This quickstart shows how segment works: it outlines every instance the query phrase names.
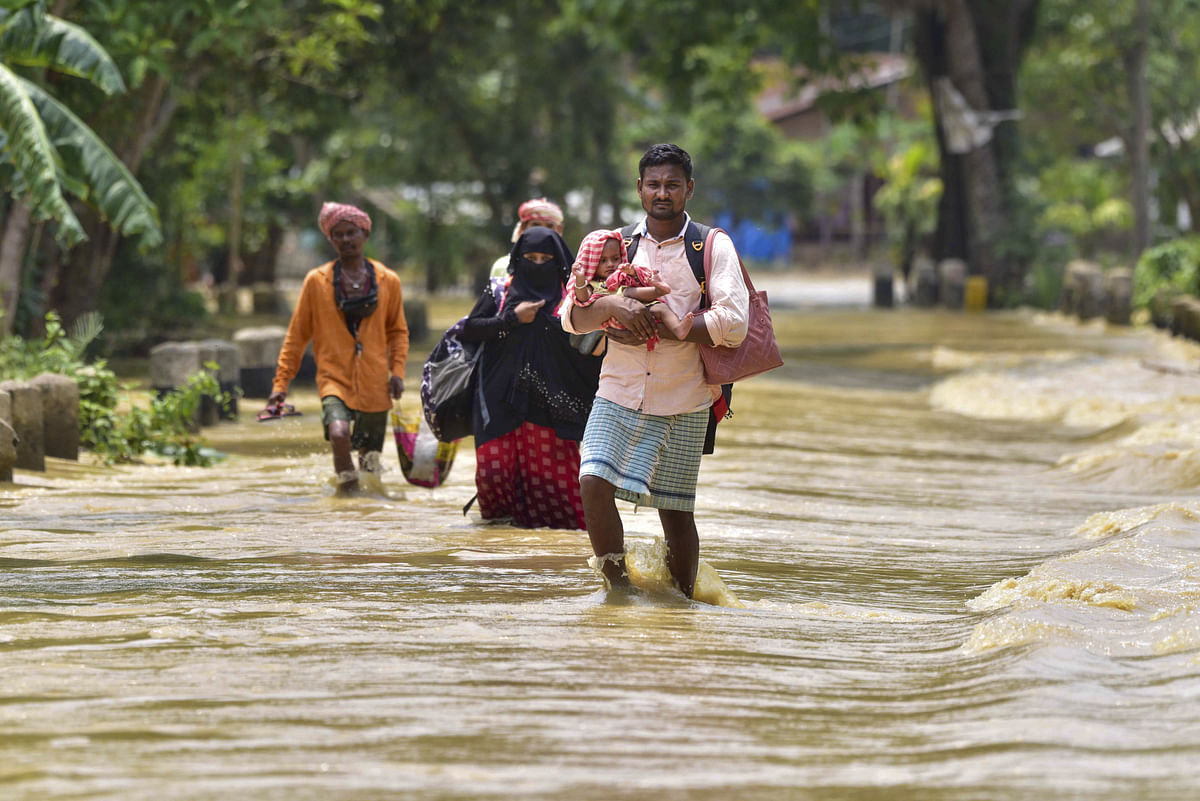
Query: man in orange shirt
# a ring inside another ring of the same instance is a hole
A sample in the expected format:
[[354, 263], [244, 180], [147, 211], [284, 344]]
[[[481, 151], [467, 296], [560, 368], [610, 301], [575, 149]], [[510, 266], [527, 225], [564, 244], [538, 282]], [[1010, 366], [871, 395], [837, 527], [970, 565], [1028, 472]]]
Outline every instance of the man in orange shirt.
[[331, 444], [335, 469], [342, 490], [356, 489], [358, 477], [351, 453], [357, 450], [360, 470], [377, 472], [385, 435], [388, 411], [403, 392], [409, 336], [403, 309], [401, 284], [397, 275], [387, 267], [364, 256], [364, 245], [372, 227], [368, 214], [349, 204], [324, 203], [319, 216], [319, 226], [337, 252], [339, 258], [308, 272], [280, 352], [269, 407], [282, 404], [310, 339], [313, 344], [325, 437]]

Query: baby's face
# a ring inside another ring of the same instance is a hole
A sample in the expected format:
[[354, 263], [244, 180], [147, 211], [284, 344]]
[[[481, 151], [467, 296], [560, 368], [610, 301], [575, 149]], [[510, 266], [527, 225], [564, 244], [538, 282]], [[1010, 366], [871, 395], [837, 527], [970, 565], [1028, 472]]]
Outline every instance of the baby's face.
[[595, 275], [599, 278], [608, 278], [621, 263], [620, 252], [620, 244], [614, 239], [609, 238], [606, 242], [602, 250]]

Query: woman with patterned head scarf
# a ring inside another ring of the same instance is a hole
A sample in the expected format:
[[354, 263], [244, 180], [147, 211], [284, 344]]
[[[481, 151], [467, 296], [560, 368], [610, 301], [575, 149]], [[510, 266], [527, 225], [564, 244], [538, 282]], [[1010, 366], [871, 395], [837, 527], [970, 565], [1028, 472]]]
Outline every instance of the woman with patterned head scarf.
[[389, 410], [405, 389], [403, 381], [409, 344], [399, 276], [382, 264], [364, 257], [364, 247], [371, 230], [371, 217], [355, 206], [338, 203], [324, 203], [318, 217], [318, 225], [339, 256], [307, 273], [280, 352], [274, 383], [265, 414], [269, 416], [284, 409], [288, 388], [299, 369], [306, 346], [312, 340], [326, 438], [331, 444], [340, 490], [353, 490], [359, 483], [352, 452], [357, 450], [360, 470], [378, 472]]
[[[561, 235], [563, 231], [564, 217], [562, 210], [558, 205], [544, 197], [529, 200], [521, 204], [518, 209], [518, 220], [512, 231], [511, 242], [515, 244], [520, 235], [531, 228], [539, 226], [549, 228]], [[490, 271], [491, 278], [502, 278], [507, 275], [510, 262], [509, 254], [505, 254], [495, 261]]]
[[476, 449], [476, 484], [481, 515], [486, 520], [510, 518], [516, 526], [585, 529], [578, 482], [579, 444], [598, 383], [601, 360], [573, 349], [556, 315], [565, 294], [573, 257], [563, 238], [550, 228], [532, 227], [519, 236], [510, 253], [511, 274], [506, 282], [496, 282], [501, 291], [486, 290], [467, 318], [459, 338], [465, 342], [482, 342], [476, 365], [478, 385], [474, 406], [474, 434]]

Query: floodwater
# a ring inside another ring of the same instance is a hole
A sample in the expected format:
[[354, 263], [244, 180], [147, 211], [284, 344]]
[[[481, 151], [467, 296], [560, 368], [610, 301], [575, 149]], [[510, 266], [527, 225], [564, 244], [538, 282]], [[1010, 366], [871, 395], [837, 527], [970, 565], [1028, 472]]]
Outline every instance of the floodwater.
[[[146, 465], [110, 468], [62, 462], [0, 487], [0, 791], [2, 799], [473, 799], [605, 800], [765, 799], [1193, 799], [1200, 789], [1200, 376], [1196, 349], [1149, 330], [1114, 329], [1026, 312], [991, 314], [822, 308], [775, 312], [787, 366], [739, 386], [715, 454], [704, 461], [697, 518], [708, 577], [725, 591], [716, 604], [688, 602], [659, 586], [622, 600], [608, 598], [590, 566], [585, 534], [484, 525], [461, 508], [472, 495], [473, 453], [463, 447], [446, 485], [432, 491], [404, 483], [390, 442], [382, 484], [361, 498], [334, 498], [315, 396], [295, 394], [302, 416], [259, 425], [247, 400], [240, 421], [206, 431], [227, 459], [212, 469]], [[629, 542], [652, 574], [658, 534], [656, 514], [623, 506]]]

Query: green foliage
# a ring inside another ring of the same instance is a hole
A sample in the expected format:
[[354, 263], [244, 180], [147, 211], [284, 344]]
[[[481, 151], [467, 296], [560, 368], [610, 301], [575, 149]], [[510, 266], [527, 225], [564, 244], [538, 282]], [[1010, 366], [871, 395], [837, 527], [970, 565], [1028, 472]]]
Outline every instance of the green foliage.
[[[148, 409], [131, 404], [128, 409], [118, 411], [117, 404], [107, 405], [110, 400], [118, 395], [115, 376], [100, 363], [80, 371], [77, 377], [81, 391], [81, 426], [86, 415], [89, 425], [81, 431], [81, 444], [100, 455], [108, 462], [133, 462], [149, 451], [170, 458], [176, 465], [209, 466], [213, 461], [204, 439], [197, 435], [197, 415], [204, 397], [215, 398], [222, 407], [230, 403], [228, 393], [222, 393], [215, 375], [211, 371], [191, 375], [185, 388], [173, 390], [151, 401]], [[216, 364], [205, 364], [209, 371], [216, 370]]]
[[88, 80], [108, 94], [125, 90], [120, 74], [107, 52], [81, 27], [46, 14], [44, 2], [34, 2], [17, 11], [0, 11], [0, 134], [6, 140], [2, 160], [10, 162], [15, 173], [9, 189], [15, 197], [27, 198], [36, 219], [57, 221], [57, 234], [66, 246], [77, 244], [88, 237], [62, 191], [66, 189], [97, 208], [120, 231], [143, 236], [147, 245], [157, 244], [159, 232], [155, 207], [131, 175], [91, 129], [34, 82], [17, 74], [15, 67], [46, 69]]
[[231, 401], [227, 393], [222, 393], [215, 375], [216, 364], [206, 364], [207, 371], [191, 376], [185, 388], [169, 392], [151, 402], [148, 409], [135, 405], [129, 397], [130, 387], [123, 386], [104, 360], [85, 363], [83, 353], [103, 328], [98, 314], [87, 315], [77, 320], [68, 334], [56, 313], [46, 315], [46, 335], [39, 340], [27, 341], [15, 335], [0, 339], [0, 374], [16, 378], [30, 378], [43, 373], [55, 373], [73, 377], [80, 389], [80, 409], [79, 422], [82, 447], [95, 452], [108, 462], [132, 462], [149, 451], [170, 457], [175, 464], [206, 466], [213, 462], [204, 440], [196, 435], [197, 412], [204, 397], [213, 397], [222, 408]]
[[87, 31], [69, 22], [44, 14], [13, 14], [0, 29], [0, 51], [16, 62], [25, 66], [46, 68], [87, 80], [109, 95], [124, 93], [126, 88], [119, 71], [106, 52]]
[[[1041, 0], [1037, 36], [1023, 67], [1021, 85], [1028, 158], [1045, 179], [1056, 164], [1064, 165], [1053, 180], [1042, 180], [1047, 191], [1056, 190], [1046, 223], [1093, 238], [1113, 239], [1112, 233], [1129, 231], [1128, 181], [1112, 179], [1103, 198], [1062, 172], [1074, 172], [1082, 178], [1077, 156], [1106, 140], [1122, 143], [1118, 152], [1102, 161], [1093, 159], [1091, 171], [1119, 175], [1131, 169], [1127, 152], [1133, 115], [1130, 94], [1129, 58], [1136, 41], [1134, 0], [1114, 0], [1100, 4], [1086, 0]], [[1159, 208], [1167, 212], [1160, 218], [1158, 236], [1174, 234], [1174, 209], [1182, 202], [1190, 209], [1192, 220], [1200, 220], [1200, 152], [1191, 135], [1200, 101], [1200, 28], [1194, 23], [1200, 10], [1200, 0], [1155, 0], [1150, 13], [1145, 73], [1150, 109], [1151, 168], [1155, 176]]]
[[312, 227], [321, 201], [339, 199], [366, 207], [377, 223], [369, 253], [406, 272], [424, 273], [431, 291], [481, 273], [504, 248], [520, 202], [545, 194], [568, 208], [566, 236], [573, 243], [589, 228], [621, 223], [637, 210], [634, 166], [642, 150], [654, 141], [677, 140], [697, 156], [697, 214], [720, 207], [741, 218], [805, 214], [812, 205], [814, 163], [759, 117], [752, 105], [762, 80], [756, 60], [765, 55], [783, 59], [789, 81], [797, 63], [824, 70], [838, 60], [821, 23], [829, 7], [824, 0], [717, 5], [678, 0], [498, 0], [458, 4], [443, 0], [184, 0], [74, 0], [63, 13], [95, 35], [121, 67], [131, 91], [121, 109], [101, 102], [96, 92], [70, 85], [54, 92], [110, 142], [121, 142], [120, 154], [161, 209], [165, 248], [140, 260], [121, 244], [110, 269], [103, 253], [87, 264], [81, 252], [62, 272], [54, 300], [69, 312], [66, 288], [92, 282], [109, 321], [119, 329], [134, 321], [120, 292], [152, 268], [177, 285], [210, 275], [219, 282], [235, 279], [225, 269], [241, 264], [240, 283], [271, 279], [283, 231]]
[[911, 257], [916, 248], [916, 241], [932, 232], [936, 226], [938, 205], [942, 192], [942, 182], [938, 174], [938, 159], [936, 144], [923, 138], [905, 144], [886, 160], [884, 168], [878, 174], [885, 182], [875, 195], [875, 205], [887, 222], [888, 237], [899, 262]]
[[1037, 252], [1029, 254], [1035, 271], [1045, 275], [1060, 274], [1069, 259], [1081, 257], [1105, 263], [1117, 262], [1127, 250], [1126, 236], [1133, 226], [1133, 209], [1127, 198], [1127, 180], [1116, 164], [1092, 159], [1063, 158], [1053, 161], [1036, 176], [1018, 182], [1019, 202], [1030, 218], [1020, 227], [1032, 233]]
[[1134, 272], [1134, 291], [1133, 301], [1136, 307], [1147, 307], [1160, 289], [1168, 289], [1175, 293], [1200, 294], [1200, 237], [1188, 237], [1171, 240], [1148, 250], [1142, 254]]
[[162, 242], [156, 206], [123, 163], [94, 132], [66, 107], [35, 84], [24, 80], [23, 85], [43, 121], [47, 135], [60, 159], [65, 173], [79, 179], [78, 187], [72, 184], [74, 193], [82, 200], [94, 207], [111, 226], [125, 234], [140, 237], [142, 245], [153, 248]]
[[[200, 293], [183, 286], [159, 258], [139, 254], [132, 248], [122, 248], [113, 269], [113, 280], [106, 282], [102, 289], [101, 303], [110, 331], [98, 352], [111, 356], [118, 354], [146, 355], [152, 346], [170, 338], [198, 337], [202, 335], [202, 327], [211, 320]], [[137, 286], [138, 292], [129, 291], [130, 286]]]
[[813, 189], [811, 165], [800, 148], [787, 146], [776, 128], [754, 113], [732, 114], [718, 102], [699, 104], [689, 116], [683, 138], [695, 163], [697, 172], [697, 193], [690, 206], [697, 215], [710, 217], [718, 211], [732, 210], [738, 218], [760, 221], [784, 208], [799, 215], [811, 209]]

